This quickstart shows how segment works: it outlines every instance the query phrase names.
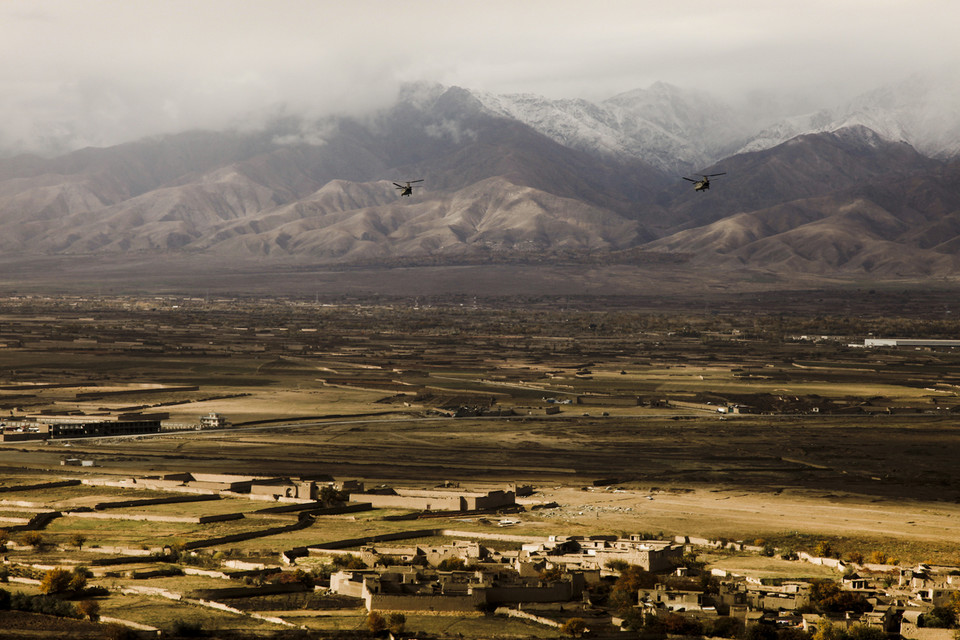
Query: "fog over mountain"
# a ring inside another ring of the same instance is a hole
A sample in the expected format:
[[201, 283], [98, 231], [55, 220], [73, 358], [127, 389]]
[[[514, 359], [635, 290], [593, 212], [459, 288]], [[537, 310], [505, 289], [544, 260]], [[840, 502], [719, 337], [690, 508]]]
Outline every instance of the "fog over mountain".
[[[178, 256], [204, 257], [221, 266], [233, 263], [408, 266], [450, 264], [675, 264], [677, 269], [763, 273], [786, 280], [797, 276], [893, 278], [956, 277], [960, 261], [960, 121], [958, 95], [919, 77], [874, 89], [850, 101], [782, 119], [765, 118], [709, 94], [659, 83], [597, 102], [485, 91], [428, 83], [405, 84], [392, 105], [360, 117], [275, 117], [261, 128], [162, 135], [105, 148], [90, 148], [51, 158], [23, 155], [0, 161], [0, 248], [6, 256], [73, 256], [85, 260]], [[683, 176], [720, 172], [709, 191], [695, 192]], [[411, 197], [401, 197], [394, 184], [422, 178]]]
[[931, 74], [942, 85], [958, 86], [955, 70], [960, 50], [954, 27], [960, 20], [960, 5], [953, 0], [898, 2], [808, 0], [800, 5], [743, 0], [734, 3], [694, 2], [681, 6], [650, 0], [607, 0], [587, 6], [577, 0], [487, 0], [483, 5], [433, 0], [406, 0], [402, 6], [386, 6], [378, 0], [284, 0], [281, 4], [227, 0], [92, 0], [80, 3], [57, 0], [6, 0], [0, 4], [0, 54], [13, 63], [0, 67], [0, 158], [28, 152], [52, 157], [88, 147], [109, 147], [146, 137], [195, 130], [258, 129], [280, 115], [313, 119], [335, 115], [356, 117], [389, 107], [403, 84], [428, 81], [501, 96], [527, 93], [554, 101], [583, 101], [613, 107], [607, 100], [659, 82], [726, 101], [751, 124], [835, 107], [867, 91], [915, 73]]

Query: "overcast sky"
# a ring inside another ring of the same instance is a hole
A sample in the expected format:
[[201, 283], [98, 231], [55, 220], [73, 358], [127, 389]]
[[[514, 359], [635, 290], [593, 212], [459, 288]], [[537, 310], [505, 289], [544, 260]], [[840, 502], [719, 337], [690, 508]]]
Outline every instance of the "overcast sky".
[[0, 0], [0, 152], [114, 144], [147, 135], [201, 127], [219, 128], [278, 108], [320, 115], [375, 107], [391, 101], [400, 82], [425, 80], [502, 93], [524, 92], [599, 100], [659, 81], [734, 97], [759, 89], [784, 89], [823, 106], [916, 72], [940, 71], [952, 83], [960, 76], [960, 0], [738, 0], [669, 2], [645, 0], [395, 0]]

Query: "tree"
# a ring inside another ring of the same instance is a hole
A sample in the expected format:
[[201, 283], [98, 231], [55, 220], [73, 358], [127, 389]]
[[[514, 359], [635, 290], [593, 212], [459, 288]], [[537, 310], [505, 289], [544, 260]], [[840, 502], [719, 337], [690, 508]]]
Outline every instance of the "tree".
[[367, 617], [366, 625], [369, 631], [375, 634], [377, 634], [387, 629], [387, 623], [382, 614], [376, 611], [371, 611]]
[[390, 614], [387, 619], [387, 628], [395, 635], [401, 634], [404, 630], [406, 622], [406, 618], [404, 614], [397, 612]]
[[194, 637], [198, 637], [203, 633], [202, 624], [196, 621], [189, 621], [181, 619], [177, 619], [173, 621], [172, 630], [175, 636]]
[[612, 571], [622, 571], [626, 569], [630, 566], [629, 563], [624, 560], [620, 559], [613, 559], [606, 562], [605, 565], [606, 568]]
[[357, 556], [350, 554], [333, 556], [332, 563], [336, 568], [350, 570], [367, 568], [367, 565]]
[[450, 557], [442, 560], [437, 567], [439, 571], [456, 571], [465, 569], [466, 565], [465, 561], [461, 558], [455, 557]]
[[334, 506], [341, 505], [347, 502], [349, 498], [349, 493], [344, 491], [339, 491], [328, 485], [321, 487], [319, 494], [319, 500], [326, 506]]
[[625, 628], [638, 631], [644, 627], [645, 623], [645, 615], [642, 609], [633, 607], [631, 607], [620, 614], [623, 620], [623, 625]]
[[642, 588], [653, 588], [657, 582], [657, 576], [636, 565], [630, 565], [622, 570], [610, 593], [609, 599], [612, 605], [621, 610], [636, 604], [638, 590]]
[[743, 640], [777, 640], [777, 630], [772, 624], [756, 623], [745, 627], [744, 632], [742, 636]]
[[887, 636], [886, 632], [876, 627], [873, 627], [862, 624], [856, 624], [848, 630], [848, 635], [851, 640], [886, 640]]
[[813, 636], [813, 640], [849, 640], [849, 635], [845, 629], [832, 623], [828, 620], [823, 619], [818, 625], [816, 633]]
[[560, 567], [554, 566], [554, 567], [540, 572], [539, 577], [540, 580], [546, 582], [555, 582], [560, 581], [563, 577], [563, 572]]
[[36, 551], [42, 548], [45, 542], [42, 534], [37, 531], [28, 531], [23, 537], [23, 543], [33, 547]]
[[561, 627], [560, 631], [567, 635], [578, 638], [582, 636], [587, 629], [585, 619], [576, 617], [568, 619]]
[[87, 540], [87, 537], [83, 534], [78, 532], [71, 535], [70, 542], [80, 550]]
[[870, 555], [870, 562], [874, 564], [887, 564], [889, 559], [886, 553], [878, 550], [874, 550]]
[[956, 626], [957, 620], [957, 615], [953, 608], [949, 606], [937, 606], [927, 613], [920, 615], [917, 626], [931, 628], [952, 628]]
[[951, 593], [949, 601], [946, 606], [950, 607], [954, 613], [955, 619], [960, 619], [960, 591], [955, 591]]
[[44, 594], [55, 594], [67, 591], [70, 587], [73, 574], [65, 569], [58, 567], [45, 572], [40, 585], [40, 591]]
[[45, 594], [57, 594], [70, 591], [77, 592], [83, 591], [86, 587], [88, 578], [92, 574], [87, 567], [77, 567], [71, 572], [59, 567], [47, 571], [42, 578], [40, 588], [41, 592]]
[[812, 640], [811, 634], [799, 628], [788, 627], [777, 630], [777, 640]]
[[94, 600], [81, 600], [76, 606], [80, 614], [87, 617], [92, 621], [96, 621], [99, 617], [100, 605], [98, 601]]
[[817, 543], [814, 549], [814, 556], [820, 557], [824, 558], [832, 556], [833, 552], [831, 545], [826, 541], [821, 541]]
[[702, 623], [698, 620], [686, 617], [678, 613], [669, 613], [665, 615], [658, 616], [662, 621], [668, 634], [695, 637], [703, 635], [703, 628]]
[[744, 630], [744, 623], [740, 619], [728, 616], [720, 616], [714, 620], [710, 629], [705, 629], [705, 633], [712, 637], [735, 638], [739, 636]]
[[5, 529], [0, 529], [0, 551], [5, 550], [6, 545], [10, 540], [9, 531]]
[[817, 580], [812, 583], [810, 595], [811, 602], [819, 613], [833, 612], [844, 612], [849, 611], [857, 613], [861, 613], [872, 610], [872, 606], [862, 594], [842, 590], [838, 584], [829, 580]]
[[82, 591], [86, 588], [89, 576], [92, 575], [90, 571], [84, 567], [76, 567], [72, 573], [68, 587], [70, 591], [78, 592]]

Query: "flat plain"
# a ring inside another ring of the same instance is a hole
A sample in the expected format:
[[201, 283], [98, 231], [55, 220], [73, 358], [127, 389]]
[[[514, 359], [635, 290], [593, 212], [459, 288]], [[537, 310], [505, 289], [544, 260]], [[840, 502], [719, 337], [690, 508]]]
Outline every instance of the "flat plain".
[[[150, 436], [11, 442], [0, 445], [0, 487], [61, 478], [124, 478], [186, 471], [364, 481], [368, 485], [431, 487], [443, 484], [482, 489], [524, 484], [535, 488], [514, 532], [527, 535], [653, 534], [758, 541], [801, 552], [827, 540], [837, 553], [880, 551], [902, 563], [960, 564], [960, 483], [954, 470], [960, 449], [960, 354], [947, 347], [867, 349], [851, 346], [870, 336], [942, 339], [957, 335], [958, 323], [937, 304], [921, 305], [910, 292], [858, 292], [841, 297], [822, 292], [818, 314], [804, 312], [801, 294], [778, 296], [779, 308], [765, 296], [719, 297], [706, 308], [679, 300], [660, 305], [646, 299], [362, 300], [23, 296], [5, 299], [0, 307], [0, 411], [13, 417], [51, 412], [165, 412], [165, 432]], [[79, 532], [93, 545], [156, 548], [275, 524], [246, 500], [224, 499], [202, 512], [243, 513], [246, 519], [205, 525], [60, 518], [49, 523], [43, 534], [64, 547]], [[278, 549], [410, 528], [411, 524], [368, 513], [318, 519], [311, 527], [232, 544], [221, 551], [275, 562]], [[34, 490], [18, 497], [63, 510], [124, 496], [124, 489], [84, 486]], [[717, 567], [776, 574], [797, 569], [756, 558], [717, 557]], [[309, 616], [311, 628], [359, 628], [363, 615], [356, 612], [344, 616]], [[490, 533], [491, 525], [476, 519], [440, 518], [428, 526]], [[218, 411], [232, 423], [228, 429], [197, 431], [199, 416]], [[150, 512], [188, 515], [201, 508], [189, 505], [150, 508]], [[169, 617], [147, 598], [140, 621]], [[63, 466], [68, 459], [90, 461], [94, 467]], [[806, 566], [803, 577], [819, 577], [817, 568]]]

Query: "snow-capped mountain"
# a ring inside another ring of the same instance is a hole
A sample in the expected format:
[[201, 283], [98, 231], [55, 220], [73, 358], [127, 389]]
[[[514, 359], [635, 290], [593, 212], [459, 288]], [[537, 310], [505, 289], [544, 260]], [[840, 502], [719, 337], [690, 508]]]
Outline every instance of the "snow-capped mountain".
[[[370, 117], [284, 118], [260, 130], [185, 133], [76, 152], [55, 158], [22, 157], [0, 160], [0, 251], [6, 256], [80, 256], [135, 261], [146, 255], [203, 258], [220, 268], [240, 260], [298, 261], [321, 264], [492, 263], [526, 260], [604, 264], [608, 261], [667, 261], [716, 274], [721, 267], [759, 269], [794, 277], [797, 273], [911, 276], [960, 273], [960, 118], [947, 108], [958, 95], [916, 80], [871, 92], [841, 107], [786, 119], [771, 127], [757, 115], [761, 107], [743, 113], [707, 95], [658, 84], [595, 103], [584, 100], [554, 100], [528, 94], [500, 95], [429, 84], [406, 86], [392, 106]], [[725, 173], [708, 192], [695, 192], [679, 174]], [[398, 196], [396, 183], [422, 179], [411, 198]]]
[[736, 152], [741, 153], [771, 148], [801, 134], [832, 132], [857, 125], [869, 128], [885, 139], [894, 142], [906, 142], [925, 155], [936, 158], [949, 158], [960, 155], [960, 88], [954, 83], [927, 76], [915, 75], [905, 80], [867, 92], [840, 106], [784, 119], [761, 131]]
[[702, 92], [688, 91], [663, 83], [656, 83], [647, 89], [639, 89], [623, 93], [598, 103], [580, 99], [552, 100], [532, 94], [516, 94], [504, 95], [477, 92], [473, 95], [492, 113], [521, 121], [564, 146], [595, 153], [604, 153], [639, 158], [669, 173], [687, 172], [709, 164], [731, 151], [748, 137], [749, 131], [744, 120], [733, 108]]
[[491, 113], [518, 120], [565, 146], [590, 152], [639, 158], [671, 174], [695, 172], [729, 155], [768, 149], [803, 134], [833, 132], [858, 125], [868, 128], [890, 142], [906, 142], [928, 157], [949, 158], [960, 154], [960, 87], [933, 77], [917, 75], [863, 94], [841, 106], [826, 105], [815, 111], [775, 119], [763, 113], [763, 106], [743, 110], [703, 92], [688, 90], [662, 83], [616, 95], [599, 103], [578, 99], [553, 100], [530, 94], [500, 95], [473, 91], [473, 96]]

